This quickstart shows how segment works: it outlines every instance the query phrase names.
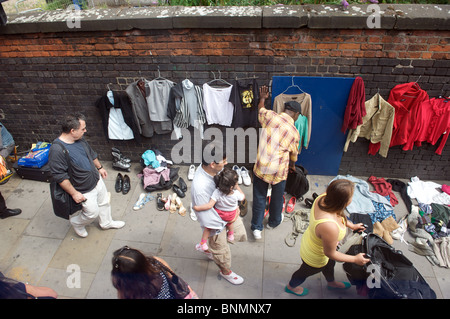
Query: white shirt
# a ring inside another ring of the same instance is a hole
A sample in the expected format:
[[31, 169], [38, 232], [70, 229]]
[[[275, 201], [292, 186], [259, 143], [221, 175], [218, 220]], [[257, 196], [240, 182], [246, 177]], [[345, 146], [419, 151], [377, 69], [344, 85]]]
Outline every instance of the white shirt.
[[129, 126], [125, 123], [123, 115], [120, 108], [111, 107], [109, 111], [108, 131], [108, 135], [109, 139], [116, 140], [130, 140], [134, 138], [133, 132]]
[[203, 106], [208, 124], [217, 124], [225, 126], [231, 126], [233, 118], [234, 109], [233, 104], [229, 101], [231, 93], [232, 86], [227, 87], [223, 88], [218, 88], [212, 87], [208, 84], [206, 82], [203, 86], [204, 101]]
[[215, 202], [216, 200], [215, 207], [216, 208], [222, 211], [233, 211], [237, 209], [238, 205], [238, 201], [242, 201], [244, 199], [244, 195], [240, 192], [236, 190], [234, 190], [232, 194], [227, 195], [222, 192], [218, 189], [216, 189], [213, 193], [211, 197]]

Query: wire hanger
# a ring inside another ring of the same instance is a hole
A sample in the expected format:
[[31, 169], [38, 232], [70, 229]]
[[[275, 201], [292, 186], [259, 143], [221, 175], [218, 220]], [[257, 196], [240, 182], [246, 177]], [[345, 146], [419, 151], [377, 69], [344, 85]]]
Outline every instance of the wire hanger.
[[222, 79], [221, 76], [220, 70], [218, 71], [219, 73], [219, 78], [216, 78], [215, 74], [212, 70], [211, 72], [213, 73], [214, 79], [206, 83], [209, 84], [210, 84], [216, 81], [218, 81], [222, 83], [223, 84], [225, 84], [231, 86], [233, 85], [228, 82]]
[[294, 84], [294, 76], [292, 76], [292, 84], [288, 87], [287, 87], [285, 91], [280, 94], [283, 94], [289, 90], [291, 88], [296, 88], [302, 92], [305, 93], [298, 85]]
[[153, 80], [165, 80], [169, 81], [169, 80], [161, 76], [160, 68], [158, 65], [157, 69], [158, 67], [157, 73], [158, 71], [158, 77], [157, 77]]

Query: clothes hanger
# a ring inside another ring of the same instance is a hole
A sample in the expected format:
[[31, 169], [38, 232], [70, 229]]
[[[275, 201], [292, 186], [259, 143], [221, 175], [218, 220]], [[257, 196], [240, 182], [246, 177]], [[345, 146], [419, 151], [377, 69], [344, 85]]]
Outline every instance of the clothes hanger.
[[157, 69], [158, 73], [158, 76], [153, 80], [164, 80], [169, 81], [169, 80], [161, 76], [161, 74], [159, 66], [158, 65], [158, 71]]
[[222, 79], [221, 76], [220, 70], [218, 71], [219, 73], [219, 78], [216, 78], [215, 74], [212, 70], [211, 72], [213, 73], [214, 79], [206, 83], [209, 84], [210, 84], [217, 81], [223, 84], [225, 84], [229, 86], [232, 86], [232, 84]]
[[110, 87], [111, 86], [109, 85], [113, 83], [108, 83], [110, 84], [107, 84], [107, 88], [108, 88], [107, 94], [106, 94], [112, 105], [114, 105], [114, 97], [113, 92]]
[[292, 76], [292, 84], [288, 87], [287, 87], [285, 91], [280, 94], [283, 94], [289, 90], [291, 88], [296, 88], [302, 92], [303, 93], [307, 93], [303, 91], [298, 85], [294, 84], [294, 76]]

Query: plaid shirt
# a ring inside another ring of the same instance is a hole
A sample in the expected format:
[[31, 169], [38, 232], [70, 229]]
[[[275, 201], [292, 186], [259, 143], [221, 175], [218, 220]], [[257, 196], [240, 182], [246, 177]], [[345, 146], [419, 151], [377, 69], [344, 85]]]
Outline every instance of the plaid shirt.
[[298, 131], [294, 125], [294, 119], [285, 113], [278, 114], [272, 110], [268, 110], [263, 107], [259, 110], [258, 119], [262, 126], [256, 162], [253, 171], [255, 175], [264, 181], [273, 185], [287, 179], [289, 168], [289, 161], [297, 162], [298, 150], [300, 137]]

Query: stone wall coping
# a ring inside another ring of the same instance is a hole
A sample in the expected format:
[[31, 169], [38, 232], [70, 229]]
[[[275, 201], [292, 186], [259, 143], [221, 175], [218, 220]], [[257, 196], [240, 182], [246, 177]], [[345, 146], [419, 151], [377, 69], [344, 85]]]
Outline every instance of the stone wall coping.
[[256, 6], [192, 7], [168, 6], [75, 10], [62, 10], [34, 12], [9, 16], [6, 26], [0, 26], [0, 34], [11, 34], [59, 32], [112, 31], [139, 29], [145, 30], [160, 29], [211, 28], [215, 29], [226, 28], [254, 29], [271, 28], [347, 29], [370, 29], [368, 20], [375, 22], [375, 15], [379, 14], [380, 22], [377, 28], [391, 30], [450, 30], [450, 5], [394, 4], [381, 4], [370, 7], [366, 5], [352, 5], [345, 9], [339, 5], [296, 5], [288, 6], [282, 5], [255, 7]]

